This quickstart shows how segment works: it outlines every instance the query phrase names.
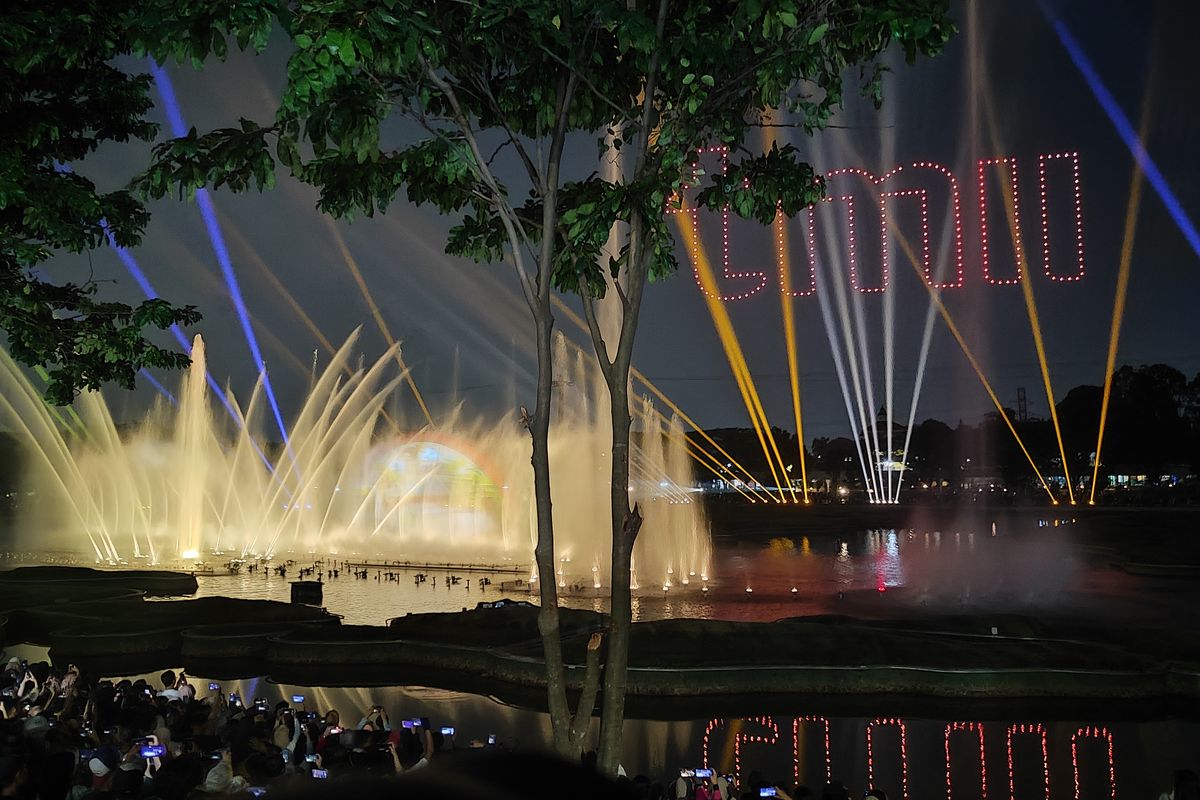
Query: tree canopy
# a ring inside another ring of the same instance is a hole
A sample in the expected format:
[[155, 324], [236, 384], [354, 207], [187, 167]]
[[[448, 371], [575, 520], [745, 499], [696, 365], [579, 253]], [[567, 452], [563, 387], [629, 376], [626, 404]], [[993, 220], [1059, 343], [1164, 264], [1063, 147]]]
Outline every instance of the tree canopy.
[[187, 355], [157, 346], [143, 336], [146, 329], [194, 323], [200, 316], [193, 307], [177, 308], [158, 298], [132, 306], [100, 299], [93, 279], [53, 283], [37, 267], [57, 252], [85, 254], [108, 243], [128, 247], [138, 244], [150, 216], [139, 198], [127, 188], [102, 193], [91, 180], [70, 168], [107, 142], [152, 141], [158, 128], [145, 117], [152, 104], [148, 92], [149, 76], [127, 74], [113, 63], [114, 58], [133, 52], [134, 28], [130, 4], [105, 0], [66, 3], [11, 0], [0, 14], [0, 208], [0, 328], [7, 334], [10, 352], [22, 363], [47, 369], [47, 398], [65, 404], [81, 389], [96, 389], [109, 380], [132, 389], [137, 371], [144, 367], [181, 368], [188, 363]]
[[[787, 108], [806, 131], [822, 127], [843, 100], [843, 73], [853, 68], [866, 92], [879, 99], [881, 66], [874, 60], [895, 41], [909, 60], [938, 50], [952, 32], [943, 0], [829, 0], [817, 3], [782, 0], [660, 2], [511, 0], [431, 2], [332, 0], [278, 4], [261, 0], [241, 1], [177, 14], [179, 28], [148, 44], [164, 57], [195, 61], [223, 54], [228, 36], [242, 46], [264, 47], [274, 24], [283, 26], [295, 47], [288, 64], [287, 84], [273, 118], [177, 139], [159, 147], [157, 164], [140, 186], [155, 198], [178, 188], [271, 186], [276, 162], [320, 191], [319, 208], [336, 216], [383, 212], [402, 190], [411, 201], [461, 216], [446, 242], [448, 252], [490, 262], [503, 260], [512, 233], [532, 252], [539, 245], [547, 155], [528, 146], [551, 133], [559, 110], [565, 113], [565, 130], [596, 136], [602, 154], [610, 157], [644, 134], [643, 168], [629, 181], [611, 181], [594, 174], [558, 186], [554, 280], [559, 289], [603, 295], [606, 285], [600, 253], [614, 224], [640, 220], [651, 279], [669, 275], [677, 266], [664, 210], [692, 175], [688, 169], [702, 146], [724, 143], [739, 154], [725, 175], [711, 175], [694, 202], [770, 223], [779, 211], [791, 216], [819, 197], [823, 184], [790, 144], [755, 155], [742, 146], [766, 108]], [[488, 167], [505, 148], [519, 162], [521, 180], [505, 184]], [[417, 121], [426, 134], [415, 142], [385, 127], [397, 115]], [[628, 262], [630, 242], [607, 265], [614, 275]], [[658, 75], [646, 104], [646, 77]], [[665, 11], [665, 30], [658, 29], [659, 10]], [[465, 136], [463, 128], [493, 137]]]
[[[823, 183], [793, 145], [750, 149], [745, 141], [772, 109], [784, 109], [806, 132], [822, 127], [842, 101], [846, 72], [878, 101], [881, 54], [895, 42], [909, 60], [938, 51], [952, 32], [944, 0], [386, 0], [369, 4], [356, 0], [240, 0], [218, 6], [163, 1], [148, 48], [158, 56], [197, 63], [223, 54], [228, 39], [261, 49], [279, 25], [292, 43], [285, 87], [272, 117], [178, 138], [157, 147], [155, 162], [138, 183], [152, 198], [207, 186], [238, 189], [271, 187], [279, 166], [319, 191], [318, 208], [334, 216], [382, 212], [401, 194], [455, 218], [445, 250], [482, 262], [512, 262], [536, 328], [538, 379], [536, 407], [526, 423], [531, 435], [538, 533], [534, 555], [539, 573], [540, 623], [547, 669], [549, 707], [557, 747], [566, 756], [578, 751], [595, 699], [599, 640], [589, 650], [587, 673], [576, 713], [569, 720], [558, 628], [548, 452], [554, 318], [550, 287], [581, 296], [598, 366], [608, 386], [610, 411], [611, 611], [605, 654], [599, 765], [615, 773], [619, 752], [631, 621], [630, 572], [633, 547], [643, 518], [629, 496], [630, 413], [628, 388], [633, 345], [645, 285], [677, 269], [668, 211], [702, 177], [692, 203], [769, 223], [781, 213], [790, 216], [822, 197]], [[692, 167], [703, 147], [724, 146], [734, 157], [723, 175], [698, 176]], [[568, 140], [595, 143], [598, 170], [573, 170], [563, 156]], [[595, 304], [612, 286], [619, 312], [618, 330], [603, 331]]]

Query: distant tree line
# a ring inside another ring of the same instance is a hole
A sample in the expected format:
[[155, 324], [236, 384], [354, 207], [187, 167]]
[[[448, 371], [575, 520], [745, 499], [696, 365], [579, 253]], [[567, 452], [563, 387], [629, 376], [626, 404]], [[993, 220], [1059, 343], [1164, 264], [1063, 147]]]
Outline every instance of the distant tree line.
[[[1105, 475], [1120, 471], [1147, 475], [1150, 483], [1167, 474], [1182, 478], [1200, 469], [1200, 374], [1190, 379], [1174, 367], [1160, 364], [1120, 367], [1114, 375], [1101, 458], [1101, 483]], [[994, 474], [1010, 487], [1025, 486], [1035, 481], [1033, 470], [1000, 415], [994, 411], [975, 424], [927, 419], [914, 427], [909, 445], [905, 483], [946, 481], [953, 485], [966, 474]], [[1076, 485], [1091, 478], [1101, 414], [1103, 387], [1083, 384], [1070, 390], [1056, 405], [1070, 477]], [[808, 470], [836, 483], [861, 482], [858, 448], [851, 437], [817, 437], [805, 451]], [[1062, 460], [1051, 420], [1033, 416], [1021, 421], [1013, 408], [1004, 409], [1045, 477], [1063, 476]], [[733, 458], [763, 482], [772, 475], [755, 431], [749, 428], [720, 428], [707, 431]], [[773, 432], [792, 479], [799, 479], [798, 448], [794, 433], [774, 427]], [[892, 437], [896, 460], [900, 459], [905, 429], [895, 422]], [[881, 450], [886, 448], [886, 422], [876, 421]], [[701, 470], [701, 479], [714, 477], [710, 471]]]

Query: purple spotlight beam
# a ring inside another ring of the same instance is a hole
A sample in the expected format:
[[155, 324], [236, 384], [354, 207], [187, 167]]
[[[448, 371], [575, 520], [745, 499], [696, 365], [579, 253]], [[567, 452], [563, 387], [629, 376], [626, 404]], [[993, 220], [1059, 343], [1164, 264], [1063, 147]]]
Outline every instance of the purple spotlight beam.
[[1135, 129], [1117, 101], [1105, 85], [1080, 44], [1061, 19], [1056, 17], [1045, 1], [1041, 0], [1038, 5], [1056, 33], [1070, 57], [1128, 148], [1144, 174], [1196, 255], [1200, 258], [1200, 234], [1170, 187], [1167, 181], [1146, 149]]
[[[264, 392], [285, 445], [294, 464], [288, 433], [254, 332], [240, 287], [209, 194], [202, 188], [197, 190], [196, 197], [214, 252], [219, 264], [253, 360], [263, 379]], [[174, 137], [185, 137], [189, 131], [183, 120], [180, 108], [167, 72], [152, 59], [149, 64]]]

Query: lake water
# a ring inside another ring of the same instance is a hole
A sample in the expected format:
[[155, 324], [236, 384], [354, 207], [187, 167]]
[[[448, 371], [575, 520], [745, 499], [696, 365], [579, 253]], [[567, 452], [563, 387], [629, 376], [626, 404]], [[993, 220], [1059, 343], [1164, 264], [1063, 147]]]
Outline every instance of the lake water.
[[[754, 769], [777, 782], [799, 781], [816, 787], [830, 774], [860, 793], [873, 781], [895, 798], [1151, 798], [1168, 788], [1175, 768], [1200, 768], [1200, 724], [1189, 720], [1126, 721], [1110, 719], [1102, 702], [1080, 719], [1038, 718], [938, 719], [934, 713], [916, 716], [854, 716], [813, 716], [791, 703], [764, 706], [745, 720], [706, 717], [704, 704], [684, 700], [663, 719], [632, 719], [627, 722], [623, 762], [629, 772], [662, 777], [681, 768], [707, 765], [746, 776]], [[634, 613], [640, 620], [670, 617], [760, 620], [815, 613], [843, 613], [879, 617], [951, 612], [1000, 611], [1066, 620], [1193, 625], [1200, 622], [1197, 589], [1189, 582], [1157, 580], [1125, 574], [1085, 547], [1070, 525], [1017, 531], [892, 529], [811, 538], [790, 530], [749, 542], [718, 541], [707, 593], [691, 586], [640, 590]], [[548, 717], [537, 711], [506, 705], [488, 697], [416, 687], [321, 688], [278, 685], [266, 680], [222, 683], [222, 691], [275, 701], [303, 693], [310, 710], [339, 709], [345, 721], [378, 702], [396, 719], [418, 715], [457, 729], [459, 745], [495, 733], [504, 747], [543, 748], [549, 737]], [[480, 573], [462, 574], [463, 581], [447, 586], [446, 570], [400, 570], [399, 580], [388, 581], [373, 568], [363, 580], [346, 573], [324, 584], [325, 606], [351, 624], [383, 624], [388, 618], [409, 613], [456, 610], [500, 597], [529, 598], [529, 591], [499, 591], [498, 585], [514, 576], [494, 574], [492, 587], [480, 591]], [[288, 600], [295, 569], [285, 578], [260, 572], [199, 577], [199, 594]], [[565, 606], [602, 609], [600, 598], [567, 595]]]
[[[714, 573], [704, 586], [693, 576], [688, 586], [642, 587], [634, 601], [634, 615], [639, 620], [677, 617], [764, 621], [805, 614], [846, 613], [869, 617], [978, 611], [1031, 614], [1042, 618], [1114, 620], [1138, 623], [1172, 616], [1183, 622], [1200, 622], [1200, 605], [1192, 585], [1128, 575], [1078, 544], [1070, 526], [1017, 532], [878, 530], [843, 536], [808, 537], [790, 532], [752, 542], [718, 544], [714, 556]], [[529, 590], [501, 591], [499, 585], [515, 576], [491, 574], [492, 585], [481, 591], [479, 580], [485, 573], [461, 573], [457, 585], [446, 580], [451, 571], [426, 568], [397, 569], [399, 580], [387, 580], [383, 570], [372, 568], [365, 579], [355, 579], [347, 570], [324, 584], [324, 606], [351, 624], [384, 624], [387, 619], [408, 613], [455, 611], [501, 597], [532, 599]], [[288, 601], [295, 568], [284, 579], [267, 571], [198, 578], [200, 596], [220, 595]], [[602, 598], [567, 593], [561, 601], [571, 607], [604, 610]], [[428, 578], [418, 583], [419, 572]]]

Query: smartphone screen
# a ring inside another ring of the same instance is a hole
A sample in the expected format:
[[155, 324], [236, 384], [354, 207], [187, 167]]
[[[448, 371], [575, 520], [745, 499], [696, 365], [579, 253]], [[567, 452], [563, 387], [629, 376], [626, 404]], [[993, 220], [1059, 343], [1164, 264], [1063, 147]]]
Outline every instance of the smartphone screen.
[[711, 778], [713, 774], [713, 769], [698, 768], [693, 771], [696, 778]]
[[220, 687], [219, 683], [213, 682], [209, 682], [209, 691], [219, 691]]
[[240, 705], [240, 696], [236, 693], [230, 693], [229, 698], [229, 703], [233, 705]]
[[680, 777], [685, 778], [690, 778], [695, 776], [695, 771], [690, 769], [680, 769]]
[[328, 778], [328, 774], [327, 770], [323, 769], [317, 769], [313, 768], [311, 772], [313, 778], [322, 779]]
[[497, 740], [496, 734], [491, 734], [488, 736], [487, 743], [489, 745], [495, 745]]
[[305, 701], [305, 695], [292, 695], [291, 698], [292, 703], [297, 704], [303, 704]]
[[414, 727], [413, 720], [409, 719], [402, 720], [402, 727], [406, 729], [411, 729]]
[[455, 727], [444, 726], [440, 728], [442, 736], [448, 735], [452, 736], [455, 732]]
[[309, 763], [315, 763], [317, 758], [316, 754], [307, 754], [305, 757], [305, 761]]
[[775, 787], [763, 787], [759, 789], [759, 797], [777, 797], [777, 791]]
[[142, 758], [156, 758], [164, 756], [167, 748], [163, 745], [148, 745], [140, 747], [139, 754]]

